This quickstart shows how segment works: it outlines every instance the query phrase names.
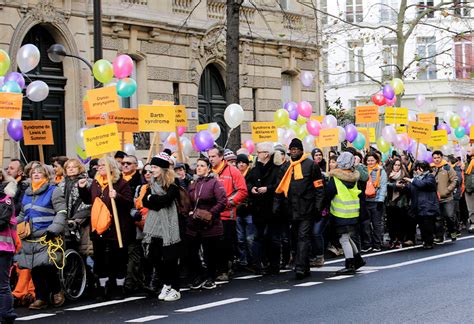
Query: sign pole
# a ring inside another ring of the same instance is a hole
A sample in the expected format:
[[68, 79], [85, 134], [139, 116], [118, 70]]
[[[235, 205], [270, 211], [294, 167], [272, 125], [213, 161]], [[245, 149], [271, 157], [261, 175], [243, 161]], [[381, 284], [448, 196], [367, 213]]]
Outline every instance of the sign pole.
[[3, 120], [5, 119], [1, 118], [0, 119], [0, 161], [3, 165], [4, 147], [5, 133], [5, 129]]
[[176, 136], [177, 140], [178, 154], [178, 162], [184, 163], [184, 157], [182, 147], [182, 142], [181, 144], [180, 137], [178, 131], [178, 126], [176, 126]]
[[[118, 241], [120, 249], [121, 248], [123, 248], [123, 244], [121, 232], [119, 219], [118, 217], [116, 203], [114, 198], [111, 198], [111, 202], [113, 211], [113, 214], [116, 231]], [[113, 189], [113, 185], [111, 176], [110, 167], [108, 160], [108, 154], [104, 154], [104, 158], [107, 176], [108, 185], [109, 187], [109, 192]]]
[[419, 139], [417, 139], [416, 152], [415, 157], [415, 161], [419, 160], [418, 159], [418, 155], [419, 143], [420, 143]]
[[158, 136], [158, 132], [154, 132], [153, 140], [152, 141], [150, 145], [150, 146], [146, 163], [149, 163], [151, 160], [154, 146]]
[[45, 162], [44, 156], [44, 152], [43, 145], [39, 144], [38, 146], [39, 150], [39, 158], [41, 163], [44, 164]]
[[327, 158], [326, 165], [326, 176], [328, 176], [329, 168], [329, 152], [328, 148], [325, 148]]

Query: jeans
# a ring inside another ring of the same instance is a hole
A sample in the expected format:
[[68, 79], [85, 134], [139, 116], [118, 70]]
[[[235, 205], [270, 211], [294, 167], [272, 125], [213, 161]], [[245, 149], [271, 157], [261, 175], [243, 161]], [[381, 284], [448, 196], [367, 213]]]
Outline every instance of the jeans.
[[[212, 237], [202, 237], [198, 236], [194, 237], [188, 236], [188, 244], [190, 268], [191, 273], [190, 277], [193, 281], [196, 278], [215, 280], [219, 253], [219, 247], [222, 243], [222, 236]], [[206, 266], [206, 271], [204, 271], [199, 253], [202, 244], [203, 255]]]
[[281, 239], [282, 225], [278, 223], [258, 223], [255, 224], [256, 232], [254, 243], [253, 256], [254, 254], [254, 263], [256, 268], [260, 268], [266, 263], [264, 259], [267, 257], [269, 262], [272, 269], [279, 269], [280, 265], [281, 247]]
[[433, 217], [417, 217], [417, 221], [419, 225], [421, 234], [422, 241], [423, 241], [425, 245], [432, 245], [433, 243], [433, 236], [435, 229], [435, 218]]
[[449, 234], [456, 233], [455, 205], [454, 201], [452, 199], [451, 201], [440, 203], [440, 215], [436, 217], [435, 222], [435, 234], [436, 238], [443, 240], [445, 233], [445, 222]]
[[383, 241], [383, 202], [372, 202], [366, 201], [366, 207], [369, 219], [364, 221], [362, 224], [363, 231], [362, 232], [362, 247], [365, 248], [371, 247], [376, 248], [381, 248]]
[[228, 273], [230, 269], [229, 266], [233, 262], [236, 250], [236, 243], [237, 239], [236, 230], [236, 220], [222, 220], [224, 232], [221, 248], [221, 252], [222, 254], [219, 259], [220, 259], [219, 269], [218, 269], [220, 273]]
[[309, 257], [309, 253], [311, 245], [311, 234], [313, 226], [313, 220], [303, 220], [301, 221], [293, 221], [293, 225], [292, 230], [294, 231], [296, 238], [296, 246], [295, 269], [298, 272], [310, 272]]
[[318, 222], [314, 222], [312, 235], [313, 233], [312, 242], [312, 258], [314, 258], [320, 256], [324, 256], [325, 248], [325, 244], [324, 235], [326, 228], [328, 224], [328, 217], [322, 217]]
[[468, 211], [470, 224], [474, 224], [474, 192], [470, 193], [466, 192], [465, 195], [465, 199]]
[[0, 252], [0, 319], [13, 319], [17, 317], [13, 307], [13, 298], [10, 286], [10, 272], [13, 260], [13, 253], [4, 252]]
[[255, 236], [255, 225], [253, 224], [252, 215], [246, 216], [238, 216], [236, 220], [237, 234], [237, 242], [239, 255], [238, 256], [238, 260], [241, 265], [246, 265], [253, 262], [251, 260]]

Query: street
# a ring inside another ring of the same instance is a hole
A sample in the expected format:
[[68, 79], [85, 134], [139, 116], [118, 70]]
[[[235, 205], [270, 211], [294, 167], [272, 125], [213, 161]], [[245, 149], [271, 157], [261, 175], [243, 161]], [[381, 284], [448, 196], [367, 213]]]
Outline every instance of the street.
[[37, 323], [116, 323], [122, 322], [137, 323], [145, 322], [186, 323], [293, 323], [468, 323], [474, 322], [474, 273], [474, 235], [461, 237], [455, 244], [449, 242], [428, 251], [418, 247], [372, 253], [365, 256], [367, 263], [355, 276], [330, 276], [343, 265], [340, 259], [328, 261], [325, 267], [318, 269], [314, 268], [311, 277], [301, 281], [295, 281], [293, 272], [287, 272], [280, 275], [263, 277], [248, 275], [237, 276], [230, 283], [220, 284], [216, 289], [208, 291], [183, 291], [181, 300], [169, 303], [159, 302], [157, 298], [131, 297], [124, 300], [99, 303], [83, 300], [73, 303], [69, 302], [59, 309], [50, 309], [40, 312], [29, 311], [24, 308], [18, 309], [19, 321], [33, 321]]

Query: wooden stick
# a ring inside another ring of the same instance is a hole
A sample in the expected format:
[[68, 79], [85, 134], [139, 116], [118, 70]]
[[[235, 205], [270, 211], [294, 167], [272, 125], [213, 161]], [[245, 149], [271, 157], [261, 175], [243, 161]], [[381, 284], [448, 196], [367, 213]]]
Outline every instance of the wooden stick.
[[[329, 171], [329, 151], [326, 147], [325, 150], [327, 154], [326, 169], [326, 177]], [[324, 155], [323, 156], [324, 158]]]
[[177, 140], [178, 154], [177, 161], [183, 163], [184, 163], [184, 159], [182, 147], [182, 143], [180, 141], [180, 137], [178, 131], [178, 126], [176, 126], [176, 136]]
[[122, 149], [125, 150], [125, 132], [121, 132], [122, 138]]
[[0, 137], [1, 135], [0, 142], [0, 161], [2, 164], [3, 166], [4, 149], [5, 131], [5, 129], [3, 119], [0, 119]]
[[[120, 226], [115, 199], [111, 197], [111, 201], [113, 212], [114, 222], [116, 230], [117, 237], [120, 249], [121, 248], [123, 248], [123, 244]], [[104, 153], [104, 158], [107, 176], [107, 178], [109, 189], [109, 194], [111, 189], [112, 191], [113, 189], [113, 185], [111, 176], [110, 167], [108, 160], [108, 155]]]
[[151, 160], [152, 156], [153, 148], [155, 145], [155, 143], [159, 134], [158, 132], [154, 132], [154, 135], [151, 143], [150, 146], [146, 163], [149, 163]]
[[43, 145], [39, 144], [38, 146], [39, 150], [39, 158], [41, 163], [44, 164], [45, 162], [44, 156], [44, 152]]
[[418, 155], [419, 143], [419, 139], [417, 139], [416, 152], [415, 157], [415, 161], [419, 160], [418, 159]]

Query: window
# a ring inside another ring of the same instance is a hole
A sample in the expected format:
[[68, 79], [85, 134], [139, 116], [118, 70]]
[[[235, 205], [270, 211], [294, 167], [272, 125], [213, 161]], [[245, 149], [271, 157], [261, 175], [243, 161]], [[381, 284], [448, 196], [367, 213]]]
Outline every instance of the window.
[[282, 83], [281, 94], [282, 102], [283, 106], [286, 102], [292, 101], [292, 76], [288, 74], [284, 73], [281, 75]]
[[258, 98], [257, 95], [258, 89], [254, 88], [252, 90], [252, 98], [253, 106], [252, 104], [253, 110], [253, 121], [257, 121], [257, 110], [258, 112], [257, 106], [257, 102]]
[[327, 0], [320, 0], [320, 8], [319, 8], [322, 12], [319, 13], [320, 19], [321, 19], [321, 23], [322, 25], [326, 25], [328, 22], [328, 15], [326, 14], [328, 10], [327, 4]]
[[455, 38], [455, 71], [457, 79], [471, 79], [473, 70], [472, 67], [474, 55], [473, 54], [473, 39], [471, 35]]
[[453, 3], [454, 10], [454, 14], [457, 16], [464, 17], [469, 17], [470, 15], [470, 11], [469, 2], [471, 1], [465, 0], [454, 0]]
[[290, 9], [289, 6], [290, 8], [289, 4], [290, 0], [279, 0], [279, 2], [281, 9], [285, 10], [289, 10]]
[[350, 83], [364, 80], [364, 75], [360, 72], [364, 72], [365, 66], [363, 56], [363, 44], [356, 42], [348, 42], [349, 54], [349, 78], [348, 82]]
[[[418, 13], [419, 14], [427, 10], [430, 10], [434, 5], [434, 1], [432, 0], [426, 0], [422, 1], [418, 1], [417, 11]], [[425, 17], [432, 18], [434, 17], [434, 11], [430, 11]]]
[[346, 20], [349, 22], [362, 22], [363, 20], [363, 9], [362, 0], [347, 0], [346, 3]]
[[173, 83], [173, 100], [175, 105], [179, 105], [180, 103], [179, 83]]
[[382, 80], [391, 80], [395, 75], [396, 69], [396, 61], [398, 50], [397, 42], [396, 39], [387, 39], [383, 41], [383, 45], [382, 60], [383, 58], [382, 67]]
[[380, 23], [388, 23], [393, 24], [396, 22], [398, 13], [399, 5], [399, 1], [397, 0], [382, 0], [380, 4]]
[[423, 80], [436, 79], [436, 37], [421, 37], [417, 39], [417, 49], [418, 69], [418, 79]]
[[[138, 90], [138, 86], [137, 91], [131, 96], [127, 98], [123, 97], [122, 100], [122, 108], [137, 108], [138, 104], [138, 98], [137, 94]], [[134, 67], [133, 66], [133, 71], [131, 76], [130, 74], [130, 78], [135, 79], [133, 80], [137, 81], [137, 64], [136, 60], [132, 58]]]

